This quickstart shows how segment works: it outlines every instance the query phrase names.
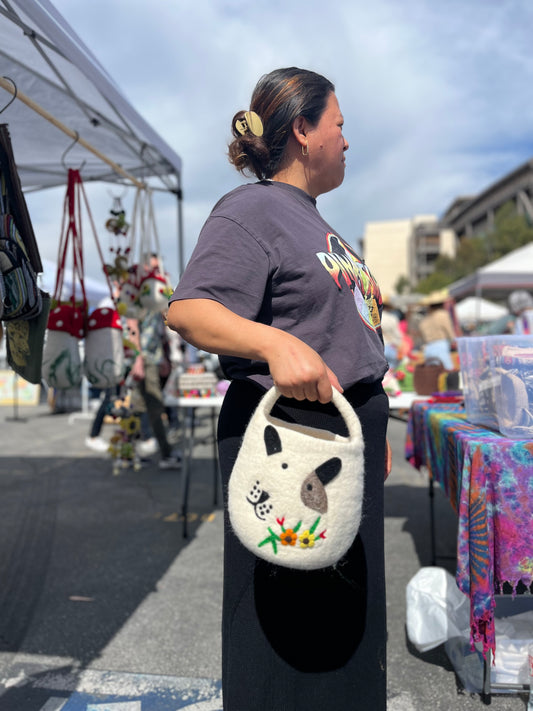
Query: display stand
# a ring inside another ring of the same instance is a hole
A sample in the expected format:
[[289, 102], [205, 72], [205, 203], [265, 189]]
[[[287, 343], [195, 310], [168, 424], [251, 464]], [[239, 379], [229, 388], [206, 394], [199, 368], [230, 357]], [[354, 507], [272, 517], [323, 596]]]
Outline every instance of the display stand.
[[17, 380], [18, 376], [15, 372], [13, 375], [13, 417], [7, 417], [6, 420], [12, 422], [25, 422], [28, 420], [25, 418], [21, 418], [18, 413], [19, 407], [18, 385]]
[[[218, 502], [218, 457], [216, 437], [216, 431], [218, 412], [224, 400], [224, 396], [198, 397], [171, 397], [167, 395], [165, 399], [165, 405], [176, 407], [183, 412], [182, 437], [182, 450], [183, 456], [182, 460], [181, 485], [181, 494], [182, 534], [185, 539], [188, 535], [187, 527], [188, 519], [188, 501], [194, 449], [197, 443], [196, 436], [196, 426], [197, 410], [209, 409], [211, 419], [211, 435], [213, 447], [212, 455], [213, 469], [213, 505], [216, 506]], [[186, 423], [189, 418], [190, 424]]]

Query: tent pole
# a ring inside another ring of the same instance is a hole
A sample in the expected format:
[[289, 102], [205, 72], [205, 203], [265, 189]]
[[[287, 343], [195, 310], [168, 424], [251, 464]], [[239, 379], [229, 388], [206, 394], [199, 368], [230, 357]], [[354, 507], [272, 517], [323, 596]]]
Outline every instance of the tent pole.
[[112, 168], [115, 172], [129, 180], [137, 187], [144, 187], [144, 184], [94, 147], [86, 141], [75, 131], [71, 129], [57, 119], [45, 109], [19, 90], [7, 80], [0, 75], [0, 86], [25, 104], [31, 109], [47, 120], [63, 132], [69, 136]]
[[182, 203], [183, 195], [181, 187], [181, 178], [180, 174], [176, 174], [178, 182], [178, 187], [173, 191], [177, 199], [177, 211], [178, 233], [178, 278], [181, 278], [184, 268], [184, 245], [183, 224]]

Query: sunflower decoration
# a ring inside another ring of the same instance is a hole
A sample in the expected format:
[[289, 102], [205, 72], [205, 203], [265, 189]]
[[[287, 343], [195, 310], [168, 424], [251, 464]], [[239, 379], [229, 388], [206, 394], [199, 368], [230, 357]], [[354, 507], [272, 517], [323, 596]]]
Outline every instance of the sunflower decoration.
[[135, 415], [130, 415], [127, 417], [122, 417], [120, 420], [120, 427], [125, 434], [130, 438], [136, 437], [140, 432], [140, 418]]
[[119, 474], [121, 470], [131, 467], [137, 472], [141, 467], [140, 459], [136, 451], [135, 443], [140, 431], [140, 418], [136, 415], [132, 414], [126, 406], [119, 401], [115, 406], [114, 413], [118, 420], [118, 427], [110, 441], [110, 451], [113, 461], [113, 475]]

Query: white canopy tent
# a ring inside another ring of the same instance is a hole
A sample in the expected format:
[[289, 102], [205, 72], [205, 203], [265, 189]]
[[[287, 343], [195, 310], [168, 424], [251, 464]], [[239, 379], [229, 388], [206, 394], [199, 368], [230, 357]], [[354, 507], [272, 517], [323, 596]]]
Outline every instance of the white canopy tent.
[[16, 162], [23, 190], [28, 191], [66, 184], [65, 154], [68, 150], [68, 165], [74, 168], [83, 164], [82, 180], [139, 185], [144, 184], [155, 190], [163, 190], [176, 195], [178, 212], [178, 267], [181, 274], [183, 266], [181, 159], [138, 113], [125, 98], [96, 58], [48, 0], [0, 0], [0, 112], [0, 122], [8, 124]]
[[455, 304], [455, 313], [461, 325], [491, 322], [508, 314], [508, 309], [495, 303], [483, 298], [474, 296], [470, 296]]
[[448, 287], [449, 295], [457, 300], [472, 295], [480, 296], [499, 301], [506, 301], [510, 292], [516, 289], [525, 289], [533, 292], [533, 242], [532, 242], [478, 269], [471, 275], [455, 282]]

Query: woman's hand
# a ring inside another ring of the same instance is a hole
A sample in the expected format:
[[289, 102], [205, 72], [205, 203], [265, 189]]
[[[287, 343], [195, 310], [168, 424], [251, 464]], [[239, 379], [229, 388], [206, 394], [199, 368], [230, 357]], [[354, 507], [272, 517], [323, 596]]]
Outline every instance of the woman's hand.
[[327, 366], [317, 352], [300, 340], [287, 334], [279, 332], [280, 336], [277, 343], [273, 347], [267, 362], [275, 385], [284, 396], [300, 400], [318, 401], [325, 404], [332, 399], [332, 386], [342, 393], [342, 389], [335, 374]]
[[141, 353], [135, 359], [131, 368], [131, 374], [132, 378], [136, 381], [142, 381], [145, 377], [144, 363]]

